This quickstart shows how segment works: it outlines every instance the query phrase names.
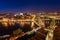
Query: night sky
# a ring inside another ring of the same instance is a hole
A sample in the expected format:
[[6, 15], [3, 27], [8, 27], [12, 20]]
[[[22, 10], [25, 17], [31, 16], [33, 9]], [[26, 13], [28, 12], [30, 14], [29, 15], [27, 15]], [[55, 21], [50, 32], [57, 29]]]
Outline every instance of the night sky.
[[48, 11], [59, 11], [60, 13], [60, 1], [58, 0], [0, 0], [0, 12], [35, 12]]

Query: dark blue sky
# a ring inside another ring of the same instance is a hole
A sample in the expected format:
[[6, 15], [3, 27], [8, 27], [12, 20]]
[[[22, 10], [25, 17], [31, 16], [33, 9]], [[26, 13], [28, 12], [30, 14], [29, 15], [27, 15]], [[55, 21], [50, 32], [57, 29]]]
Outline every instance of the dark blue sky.
[[42, 11], [60, 11], [60, 1], [58, 0], [0, 0], [0, 12], [32, 12], [33, 11], [37, 12]]

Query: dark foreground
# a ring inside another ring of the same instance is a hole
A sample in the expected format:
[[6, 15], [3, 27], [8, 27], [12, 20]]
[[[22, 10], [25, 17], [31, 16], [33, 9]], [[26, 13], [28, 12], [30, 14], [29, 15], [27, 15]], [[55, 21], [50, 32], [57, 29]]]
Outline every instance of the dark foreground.
[[[44, 31], [43, 29], [41, 29], [39, 30], [35, 33], [31, 35], [26, 36], [28, 35], [26, 35], [22, 37], [17, 39], [18, 40], [45, 40], [47, 32], [48, 31]], [[60, 27], [57, 27], [54, 31], [54, 35], [53, 40], [60, 40]]]

